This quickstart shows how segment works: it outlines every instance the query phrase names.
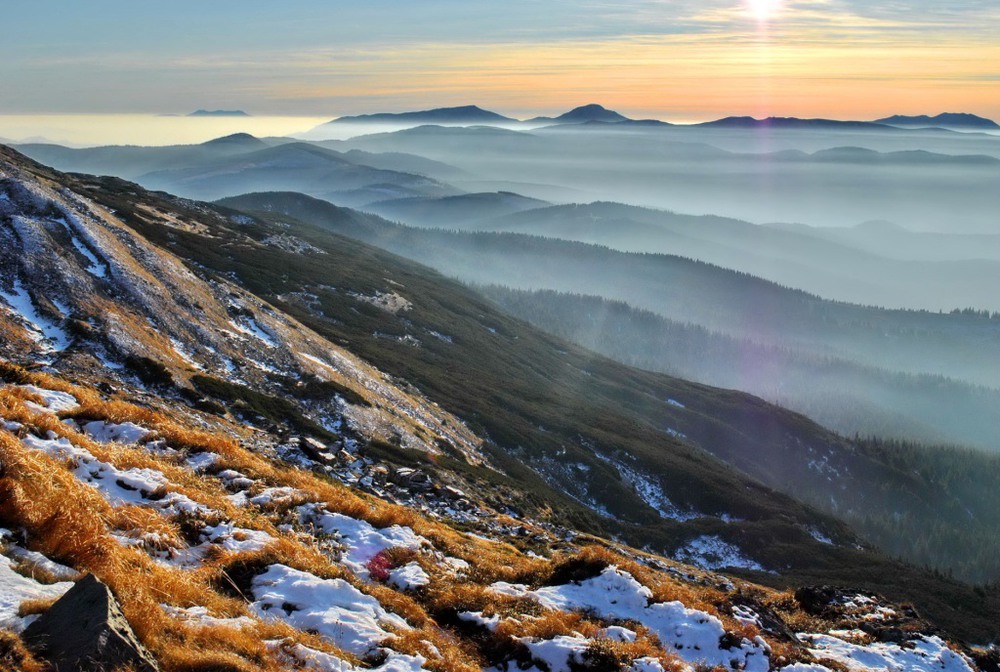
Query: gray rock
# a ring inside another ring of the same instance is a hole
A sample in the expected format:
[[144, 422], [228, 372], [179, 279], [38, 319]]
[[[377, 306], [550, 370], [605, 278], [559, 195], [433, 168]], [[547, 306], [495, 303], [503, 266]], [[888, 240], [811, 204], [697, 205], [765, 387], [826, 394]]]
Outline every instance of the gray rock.
[[403, 488], [419, 491], [428, 491], [433, 487], [433, 483], [429, 475], [422, 471], [406, 467], [400, 467], [394, 471], [391, 478], [393, 482]]
[[99, 672], [129, 666], [138, 672], [157, 672], [158, 665], [151, 655], [139, 642], [108, 587], [91, 574], [84, 577], [38, 619], [29, 625], [22, 635], [26, 643], [57, 670], [71, 670], [83, 672]]
[[318, 453], [325, 452], [329, 449], [326, 444], [312, 437], [305, 437], [300, 442], [301, 447], [305, 450]]

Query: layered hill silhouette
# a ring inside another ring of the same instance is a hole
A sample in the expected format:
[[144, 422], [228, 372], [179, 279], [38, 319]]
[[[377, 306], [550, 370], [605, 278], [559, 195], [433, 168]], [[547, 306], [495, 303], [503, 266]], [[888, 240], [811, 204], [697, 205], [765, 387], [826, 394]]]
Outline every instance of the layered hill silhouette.
[[[599, 246], [522, 234], [423, 230], [395, 225], [375, 217], [343, 211], [327, 203], [292, 194], [258, 194], [224, 201], [232, 206], [250, 210], [280, 212], [301, 220], [332, 227], [335, 231], [414, 259], [469, 282], [596, 295], [625, 302], [677, 321], [802, 356], [820, 380], [825, 369], [839, 360], [885, 373], [847, 374], [845, 380], [856, 380], [860, 390], [881, 388], [885, 381], [875, 382], [893, 371], [899, 378], [888, 386], [908, 388], [907, 376], [929, 376], [918, 414], [905, 393], [883, 400], [890, 412], [907, 414], [916, 427], [934, 427], [925, 438], [970, 442], [992, 448], [994, 428], [986, 428], [994, 414], [995, 396], [976, 393], [974, 385], [997, 386], [996, 377], [981, 365], [1000, 322], [978, 313], [952, 315], [918, 311], [893, 311], [823, 300], [816, 296], [711, 265], [669, 255], [625, 253]], [[858, 405], [853, 414], [856, 420], [872, 410], [849, 387], [837, 387]], [[935, 390], [935, 376], [964, 391], [957, 395]], [[837, 427], [870, 430], [871, 423], [850, 424], [850, 413]], [[822, 387], [809, 390], [808, 398], [817, 401], [824, 395]], [[965, 402], [978, 396], [981, 401], [971, 405]], [[777, 376], [772, 385], [779, 387], [783, 378]], [[775, 387], [754, 387], [758, 392]]]

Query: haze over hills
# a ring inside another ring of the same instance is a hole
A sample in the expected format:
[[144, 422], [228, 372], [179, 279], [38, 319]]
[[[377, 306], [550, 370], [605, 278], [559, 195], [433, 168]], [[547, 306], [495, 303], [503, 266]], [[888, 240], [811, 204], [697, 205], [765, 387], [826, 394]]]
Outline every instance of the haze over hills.
[[494, 192], [492, 193], [476, 193], [438, 198], [428, 197], [381, 201], [369, 204], [363, 209], [390, 219], [427, 227], [465, 228], [475, 222], [548, 206], [547, 202], [522, 196], [511, 192]]
[[697, 125], [704, 127], [736, 128], [745, 129], [825, 129], [848, 130], [866, 130], [881, 131], [883, 124], [876, 122], [850, 121], [823, 119], [805, 119], [790, 117], [770, 117], [761, 119], [745, 116], [734, 116], [708, 122], [704, 122]]
[[[456, 193], [508, 191], [551, 202], [608, 200], [696, 214], [720, 215], [758, 223], [789, 222], [842, 227], [874, 219], [905, 222], [908, 229], [956, 233], [996, 233], [996, 220], [988, 215], [1000, 207], [1000, 195], [990, 187], [1000, 175], [1000, 138], [895, 129], [880, 131], [777, 129], [761, 134], [744, 129], [658, 126], [621, 122], [554, 125], [529, 131], [487, 126], [467, 127], [422, 126], [389, 133], [372, 133], [344, 141], [324, 141], [321, 146], [345, 154], [351, 150], [390, 155], [407, 154], [421, 159], [372, 159], [382, 169], [421, 174], [452, 186]], [[107, 173], [137, 180], [147, 172], [186, 168], [192, 181], [201, 169], [208, 181], [219, 181], [212, 152], [201, 146], [165, 148], [96, 148], [74, 152], [57, 147], [20, 146], [27, 154], [63, 169]], [[332, 200], [355, 207], [393, 198], [429, 195], [400, 184], [395, 193], [381, 182], [369, 182], [377, 188]], [[345, 189], [298, 188], [289, 183], [287, 187], [320, 195]], [[239, 182], [240, 165], [232, 163], [233, 183]], [[288, 139], [266, 139], [267, 144], [291, 144]], [[246, 169], [260, 174], [260, 165]]]
[[[792, 371], [810, 371], [820, 381], [836, 359], [854, 363], [842, 370], [843, 381], [868, 381], [862, 389], [892, 389], [896, 392], [867, 398], [871, 407], [860, 401], [868, 392], [851, 392], [851, 383], [814, 387], [806, 396], [814, 409], [827, 403], [827, 417], [839, 417], [838, 427], [847, 432], [872, 430], [879, 413], [911, 418], [916, 427], [932, 427], [922, 438], [941, 438], [995, 448], [996, 395], [973, 386], [998, 387], [997, 366], [986, 364], [1000, 321], [979, 314], [959, 315], [883, 310], [827, 301], [746, 275], [673, 256], [623, 253], [596, 246], [526, 235], [411, 229], [357, 213], [347, 215], [335, 206], [298, 195], [271, 193], [228, 199], [224, 203], [244, 210], [273, 212], [318, 225], [425, 263], [468, 282], [595, 295], [628, 303], [681, 323], [688, 323], [775, 351], [779, 364], [773, 377], [750, 366], [742, 383], [773, 398], [793, 378]], [[796, 362], [782, 376], [779, 372], [787, 357]], [[945, 376], [962, 382], [941, 381], [940, 390], [933, 376]], [[932, 376], [920, 384], [908, 377], [922, 374]], [[742, 345], [731, 349], [731, 356], [740, 359]], [[726, 378], [725, 383], [737, 383], [739, 376]], [[838, 396], [856, 399], [845, 404]], [[873, 407], [884, 409], [871, 416]]]
[[114, 175], [135, 180], [149, 188], [166, 190], [195, 198], [218, 198], [259, 189], [291, 189], [360, 206], [374, 200], [429, 195], [439, 196], [459, 193], [454, 187], [423, 175], [380, 167], [392, 165], [440, 174], [463, 175], [460, 170], [419, 157], [396, 155], [385, 157], [357, 150], [345, 153], [297, 141], [264, 141], [245, 134], [236, 134], [197, 145], [165, 147], [113, 147], [72, 149], [51, 145], [17, 146], [28, 154], [66, 170]]
[[809, 227], [801, 225], [775, 224], [770, 226], [791, 230], [801, 234], [850, 246], [856, 249], [902, 260], [953, 261], [984, 259], [1000, 261], [1000, 235], [967, 235], [909, 231], [894, 223], [882, 221], [871, 221], [848, 227]]
[[[835, 300], [879, 306], [949, 311], [958, 305], [1000, 312], [1000, 300], [991, 289], [1000, 281], [1000, 259], [993, 251], [1000, 243], [1000, 236], [967, 237], [924, 234], [928, 242], [954, 240], [954, 261], [946, 261], [939, 256], [916, 261], [903, 252], [899, 260], [879, 255], [879, 250], [892, 250], [893, 240], [905, 238], [905, 233], [880, 237], [880, 243], [863, 250], [852, 245], [854, 237], [805, 226], [758, 226], [742, 221], [710, 216], [691, 216], [612, 203], [600, 203], [551, 206], [508, 194], [486, 194], [432, 199], [408, 199], [370, 204], [364, 209], [410, 225], [478, 231], [515, 232], [597, 244], [626, 252], [662, 253], [692, 258], [748, 273]], [[973, 246], [978, 241], [984, 246], [978, 250]]]
[[[995, 219], [986, 214], [1000, 209], [1000, 194], [988, 187], [1000, 177], [1000, 163], [970, 156], [1000, 157], [1000, 138], [980, 142], [967, 136], [913, 139], [911, 133], [926, 133], [872, 125], [864, 129], [773, 129], [765, 137], [744, 128], [632, 126], [622, 132], [618, 124], [557, 125], [528, 132], [498, 129], [426, 127], [361, 136], [335, 146], [384, 152], [399, 151], [427, 156], [481, 176], [475, 191], [509, 190], [512, 180], [525, 185], [516, 189], [522, 195], [552, 201], [561, 200], [561, 193], [550, 187], [571, 188], [586, 195], [578, 200], [607, 200], [698, 214], [715, 214], [757, 222], [795, 222], [824, 226], [844, 226], [875, 219], [906, 222], [909, 229], [975, 233], [997, 232]], [[907, 148], [888, 152], [870, 148], [870, 144]], [[849, 145], [863, 150], [823, 152]], [[933, 151], [939, 144], [948, 151]], [[490, 181], [505, 185], [490, 188]]]

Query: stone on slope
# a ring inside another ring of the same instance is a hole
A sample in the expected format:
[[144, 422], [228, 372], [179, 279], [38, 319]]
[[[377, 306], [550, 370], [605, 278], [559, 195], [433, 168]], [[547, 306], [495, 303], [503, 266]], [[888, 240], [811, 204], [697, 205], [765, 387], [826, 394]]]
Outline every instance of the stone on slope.
[[95, 672], [129, 666], [138, 672], [155, 672], [159, 669], [152, 656], [139, 642], [108, 587], [91, 574], [84, 577], [37, 620], [30, 624], [23, 634], [25, 641], [36, 653], [50, 662], [55, 669]]

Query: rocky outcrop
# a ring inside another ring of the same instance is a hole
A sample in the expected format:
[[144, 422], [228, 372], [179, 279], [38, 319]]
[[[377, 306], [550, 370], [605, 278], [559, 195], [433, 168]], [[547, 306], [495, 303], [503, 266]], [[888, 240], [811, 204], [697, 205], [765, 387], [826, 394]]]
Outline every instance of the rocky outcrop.
[[129, 667], [138, 672], [154, 672], [159, 670], [155, 660], [137, 639], [109, 588], [91, 574], [82, 579], [39, 618], [28, 626], [23, 635], [26, 642], [38, 655], [48, 661], [54, 669], [93, 672]]

